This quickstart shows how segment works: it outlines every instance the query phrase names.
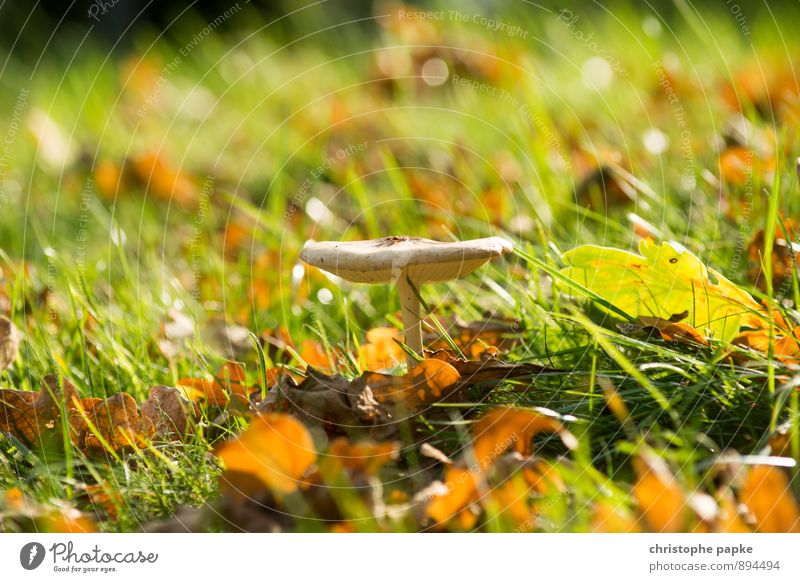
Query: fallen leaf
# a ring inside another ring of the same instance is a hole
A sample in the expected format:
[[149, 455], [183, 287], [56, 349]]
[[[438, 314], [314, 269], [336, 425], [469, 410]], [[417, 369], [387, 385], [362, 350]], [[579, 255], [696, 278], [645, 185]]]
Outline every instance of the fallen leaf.
[[86, 514], [75, 508], [67, 505], [62, 505], [55, 509], [45, 513], [37, 519], [37, 526], [41, 532], [50, 533], [94, 533], [98, 532], [97, 525], [94, 520]]
[[448, 394], [451, 389], [455, 387], [460, 379], [459, 373], [449, 364], [437, 359], [426, 359], [416, 364], [404, 376], [393, 376], [375, 373], [365, 373], [362, 378], [372, 392], [376, 400], [380, 403], [390, 403], [404, 406], [411, 409], [415, 409], [424, 404], [438, 401]]
[[55, 376], [49, 376], [44, 379], [44, 387], [38, 392], [34, 392], [6, 389], [0, 389], [0, 431], [9, 433], [27, 445], [38, 446], [57, 441], [62, 433], [61, 420], [61, 413], [77, 395], [73, 386], [65, 378], [63, 382], [64, 388], [63, 393]]
[[641, 531], [637, 522], [636, 517], [620, 505], [616, 505], [609, 501], [601, 501], [595, 503], [592, 508], [591, 531], [595, 533], [637, 533]]
[[577, 441], [573, 435], [565, 429], [561, 420], [554, 416], [549, 416], [539, 412], [520, 408], [500, 407], [483, 416], [472, 428], [474, 439], [473, 449], [475, 458], [480, 468], [484, 469], [505, 451], [512, 447], [523, 455], [530, 455], [532, 438], [540, 433], [556, 433], [568, 449], [577, 448]]
[[562, 270], [563, 274], [584, 286], [629, 315], [636, 317], [648, 316], [667, 320], [674, 314], [688, 311], [687, 324], [722, 341], [731, 341], [744, 325], [756, 326], [763, 317], [763, 309], [751, 296], [716, 271], [707, 267], [694, 255], [676, 243], [657, 244], [651, 238], [639, 242], [640, 255], [618, 249], [588, 245], [581, 246], [566, 252], [562, 257], [570, 266]]
[[236, 438], [221, 445], [216, 452], [224, 465], [223, 487], [234, 498], [246, 498], [256, 493], [259, 489], [265, 487], [277, 493], [286, 494], [296, 490], [304, 473], [316, 461], [317, 456], [310, 433], [300, 421], [286, 414], [274, 413], [255, 416], [247, 429]]
[[492, 355], [484, 353], [479, 360], [468, 360], [458, 357], [450, 351], [445, 349], [440, 349], [432, 352], [425, 351], [426, 358], [445, 361], [453, 367], [461, 376], [461, 384], [469, 386], [478, 384], [497, 383], [508, 380], [527, 378], [544, 374], [561, 374], [568, 373], [568, 371], [526, 362], [505, 362]]
[[298, 385], [291, 376], [283, 376], [275, 388], [268, 393], [266, 399], [256, 405], [258, 411], [294, 410], [310, 422], [326, 424], [330, 428], [344, 429], [361, 426], [379, 426], [393, 430], [398, 419], [415, 413], [419, 407], [442, 399], [458, 386], [459, 374], [448, 364], [438, 360], [424, 360], [403, 376], [394, 376], [368, 371], [351, 381], [338, 374], [329, 377], [310, 366], [307, 370], [308, 376]]
[[165, 440], [181, 439], [193, 432], [192, 419], [199, 415], [193, 403], [183, 397], [180, 390], [164, 386], [156, 386], [150, 389], [147, 400], [142, 404], [142, 416], [152, 422], [154, 429], [154, 439]]
[[254, 389], [246, 385], [246, 376], [244, 368], [239, 363], [227, 361], [217, 373], [215, 379], [197, 378], [183, 378], [178, 381], [179, 386], [186, 388], [185, 394], [192, 401], [202, 400], [212, 406], [226, 406], [233, 400], [238, 400], [245, 404], [249, 401], [249, 395]]
[[558, 434], [567, 448], [577, 447], [577, 442], [573, 435], [566, 430], [560, 420], [536, 411], [509, 407], [502, 407], [490, 411], [474, 424], [472, 429], [473, 439], [472, 455], [468, 455], [458, 463], [448, 468], [445, 473], [445, 492], [435, 496], [427, 505], [426, 515], [438, 523], [446, 523], [466, 509], [480, 498], [479, 487], [486, 487], [487, 471], [509, 448], [513, 448], [524, 456], [530, 454], [532, 438], [541, 432], [554, 432]]
[[638, 318], [645, 326], [656, 329], [664, 341], [709, 346], [708, 342], [698, 330], [690, 325], [679, 320], [689, 314], [684, 311], [676, 322], [675, 316], [665, 320], [657, 317], [641, 316]]
[[110, 201], [114, 201], [118, 192], [122, 190], [124, 186], [122, 172], [122, 168], [114, 162], [107, 160], [98, 162], [95, 166], [93, 176], [97, 190], [103, 198]]
[[148, 418], [140, 416], [136, 402], [130, 394], [118, 393], [106, 399], [92, 398], [74, 401], [75, 410], [70, 412], [70, 420], [74, 440], [79, 447], [90, 452], [116, 451], [136, 447], [143, 447], [148, 439], [153, 435], [154, 429], [152, 421]]
[[639, 504], [639, 509], [649, 531], [658, 533], [662, 532], [673, 533], [684, 532], [689, 519], [690, 513], [687, 508], [687, 500], [686, 496], [664, 460], [654, 454], [644, 453], [633, 458], [633, 464], [637, 477], [632, 489], [632, 494]]
[[750, 468], [745, 479], [740, 495], [740, 500], [749, 509], [755, 520], [755, 526], [758, 532], [783, 533], [800, 533], [800, 512], [797, 501], [793, 496], [790, 484], [783, 469], [772, 465], [757, 465]]
[[386, 327], [380, 327], [369, 330], [366, 334], [367, 342], [359, 347], [359, 358], [363, 363], [363, 369], [370, 371], [375, 371], [390, 368], [405, 360], [405, 353], [398, 342], [402, 342], [403, 337], [400, 331], [394, 328]]

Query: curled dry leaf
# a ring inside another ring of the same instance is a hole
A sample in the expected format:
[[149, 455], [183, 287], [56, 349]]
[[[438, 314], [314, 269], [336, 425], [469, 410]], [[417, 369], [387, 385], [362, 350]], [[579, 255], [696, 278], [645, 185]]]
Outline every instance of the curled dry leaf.
[[196, 405], [185, 398], [178, 389], [164, 386], [151, 387], [147, 400], [142, 404], [142, 416], [152, 422], [154, 429], [154, 438], [160, 440], [181, 439], [193, 432], [193, 419], [199, 416]]
[[300, 421], [287, 414], [274, 413], [255, 416], [247, 429], [236, 438], [221, 445], [216, 453], [224, 464], [223, 487], [230, 497], [244, 499], [266, 488], [277, 494], [291, 493], [297, 489], [301, 478], [307, 470], [316, 460], [317, 456], [310, 433]]
[[44, 381], [44, 386], [39, 392], [35, 392], [6, 389], [0, 389], [0, 431], [8, 433], [27, 445], [40, 446], [52, 442], [57, 442], [61, 434], [61, 411], [67, 408], [77, 395], [73, 386], [64, 378], [63, 383], [63, 392], [55, 376], [47, 376]]
[[458, 387], [459, 374], [447, 363], [437, 360], [424, 360], [403, 376], [393, 376], [368, 371], [350, 382], [340, 375], [328, 376], [310, 367], [307, 371], [309, 376], [298, 385], [290, 376], [284, 376], [278, 384], [257, 407], [259, 411], [282, 410], [293, 410], [312, 422], [321, 423], [331, 428], [344, 429], [355, 426], [384, 425], [397, 420], [400, 416], [413, 414], [420, 406], [442, 399]]
[[740, 494], [740, 500], [746, 505], [753, 517], [757, 531], [761, 532], [784, 533], [800, 533], [800, 512], [797, 501], [793, 495], [790, 484], [783, 469], [772, 465], [757, 465], [749, 469]]
[[75, 399], [74, 403], [75, 409], [71, 411], [69, 419], [73, 434], [73, 440], [79, 448], [92, 452], [114, 451], [143, 446], [154, 433], [153, 423], [149, 418], [140, 416], [136, 402], [130, 394], [118, 393], [104, 400], [97, 398]]
[[21, 335], [14, 323], [4, 316], [0, 316], [0, 371], [10, 367], [17, 355], [21, 338]]
[[680, 321], [688, 315], [688, 311], [683, 312], [666, 320], [657, 317], [641, 316], [638, 318], [646, 327], [656, 329], [664, 341], [709, 346], [708, 342], [704, 336], [695, 328], [687, 323]]

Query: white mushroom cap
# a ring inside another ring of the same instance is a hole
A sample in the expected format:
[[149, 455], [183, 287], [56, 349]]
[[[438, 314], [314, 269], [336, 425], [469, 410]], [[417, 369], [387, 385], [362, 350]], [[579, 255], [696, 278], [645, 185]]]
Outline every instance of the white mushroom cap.
[[440, 242], [422, 238], [401, 236], [391, 236], [375, 240], [344, 242], [319, 242], [310, 244], [301, 251], [300, 258], [306, 263], [332, 273], [348, 281], [366, 283], [387, 283], [396, 281], [402, 271], [416, 285], [431, 282], [441, 282], [467, 275], [492, 258], [508, 253], [513, 249], [511, 243], [501, 237], [494, 237], [454, 242]]

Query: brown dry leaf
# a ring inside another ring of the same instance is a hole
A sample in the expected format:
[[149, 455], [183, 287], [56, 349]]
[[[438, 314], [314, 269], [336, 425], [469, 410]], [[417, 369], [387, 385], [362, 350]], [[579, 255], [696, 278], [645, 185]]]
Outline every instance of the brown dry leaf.
[[130, 394], [119, 393], [106, 399], [88, 398], [80, 401], [76, 398], [74, 402], [75, 410], [70, 411], [70, 422], [73, 432], [74, 442], [82, 449], [92, 452], [114, 451], [136, 447], [143, 447], [154, 432], [152, 420], [140, 416], [136, 402]]
[[[442, 321], [442, 325], [449, 330], [452, 340], [465, 356], [473, 360], [497, 355], [501, 352], [511, 350], [519, 341], [520, 322], [514, 319], [494, 317], [466, 323], [456, 317], [452, 322]], [[424, 342], [434, 351], [451, 349], [449, 343], [439, 337], [438, 334], [425, 335]]]
[[269, 489], [278, 494], [290, 493], [296, 490], [303, 475], [316, 460], [317, 456], [310, 433], [300, 421], [289, 415], [276, 413], [255, 416], [247, 429], [235, 439], [225, 443], [215, 452], [224, 464], [223, 487], [232, 497], [240, 499], [248, 497], [265, 488]]
[[149, 392], [147, 400], [142, 404], [142, 416], [149, 419], [152, 423], [154, 428], [154, 438], [160, 440], [180, 440], [193, 432], [193, 419], [199, 416], [196, 405], [185, 398], [178, 389], [164, 386], [154, 386]]
[[794, 497], [788, 480], [783, 468], [768, 465], [755, 465], [748, 471], [745, 482], [740, 493], [740, 500], [747, 506], [754, 518], [757, 531], [761, 532], [784, 533], [800, 533], [800, 512], [797, 501]]
[[6, 389], [0, 389], [0, 431], [9, 433], [27, 445], [37, 446], [56, 441], [61, 434], [61, 409], [70, 407], [70, 402], [78, 396], [73, 386], [64, 378], [64, 395], [55, 376], [47, 376], [44, 380], [44, 387], [38, 392], [34, 392]]
[[743, 185], [752, 175], [754, 171], [754, 164], [755, 156], [753, 151], [747, 148], [740, 146], [735, 146], [727, 148], [720, 156], [719, 165], [722, 179], [727, 182], [737, 186]]
[[436, 360], [424, 360], [404, 376], [394, 376], [367, 371], [360, 377], [350, 381], [338, 374], [329, 377], [310, 366], [307, 370], [308, 376], [298, 385], [291, 376], [283, 376], [279, 382], [256, 407], [260, 411], [275, 411], [291, 409], [301, 414], [306, 420], [339, 429], [367, 425], [379, 425], [390, 431], [401, 414], [412, 415], [419, 406], [439, 400], [458, 387], [458, 374], [449, 364]]
[[108, 483], [100, 483], [102, 484], [88, 485], [84, 488], [89, 501], [96, 510], [102, 510], [112, 519], [117, 519], [118, 509], [124, 506], [126, 502], [120, 489]]
[[1, 371], [11, 366], [17, 355], [21, 338], [21, 334], [15, 325], [9, 319], [4, 316], [0, 316], [0, 371]]
[[649, 531], [676, 533], [684, 531], [690, 515], [687, 506], [687, 497], [668, 467], [665, 461], [656, 455], [645, 453], [633, 458], [633, 463], [637, 478], [632, 490], [633, 497], [638, 501], [640, 511]]

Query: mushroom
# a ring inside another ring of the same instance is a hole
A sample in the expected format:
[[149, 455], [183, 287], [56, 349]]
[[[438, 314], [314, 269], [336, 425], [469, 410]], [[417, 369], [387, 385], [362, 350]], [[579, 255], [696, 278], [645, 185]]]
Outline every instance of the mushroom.
[[[422, 335], [418, 289], [423, 283], [441, 282], [467, 275], [492, 258], [508, 253], [513, 249], [511, 243], [501, 237], [494, 237], [454, 242], [440, 242], [422, 238], [403, 236], [392, 236], [374, 240], [343, 242], [317, 242], [308, 244], [301, 252], [300, 258], [306, 263], [334, 274], [348, 281], [363, 283], [396, 283], [399, 292], [404, 328], [405, 344], [417, 354], [422, 354]], [[413, 364], [413, 359], [409, 357], [408, 364]]]

